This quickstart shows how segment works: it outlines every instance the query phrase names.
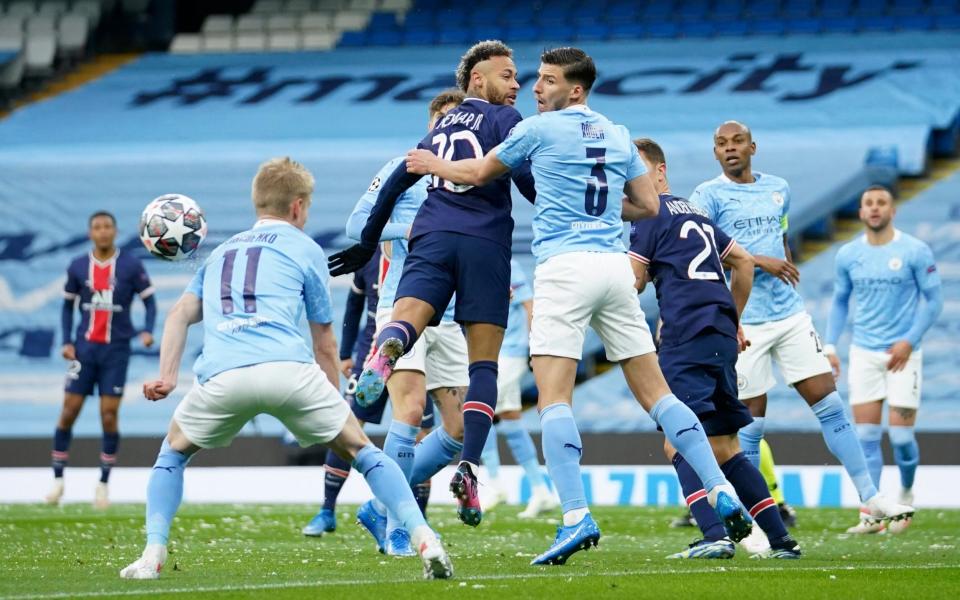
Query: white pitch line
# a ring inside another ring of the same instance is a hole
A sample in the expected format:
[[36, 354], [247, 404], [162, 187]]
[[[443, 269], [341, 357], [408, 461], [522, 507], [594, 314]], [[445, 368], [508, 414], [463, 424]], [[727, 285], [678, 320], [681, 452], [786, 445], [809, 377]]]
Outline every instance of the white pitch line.
[[[562, 571], [551, 567], [551, 571], [531, 573], [480, 575], [453, 578], [451, 582], [471, 582], [583, 577], [597, 576], [612, 577], [697, 574], [783, 572], [828, 572], [906, 570], [941, 570], [960, 569], [960, 565], [937, 564], [907, 566], [899, 565], [871, 565], [824, 567], [805, 566], [787, 567], [748, 567], [722, 566], [703, 568], [605, 572], [599, 573]], [[321, 581], [310, 581], [182, 588], [141, 587], [137, 589], [99, 592], [70, 592], [5, 596], [1, 600], [52, 600], [64, 598], [99, 597], [118, 597], [149, 594], [185, 594], [210, 593], [237, 591], [242, 592], [304, 588], [318, 588], [340, 586], [357, 586], [390, 583], [414, 583], [420, 580], [402, 580], [391, 582], [380, 580], [355, 580]]]

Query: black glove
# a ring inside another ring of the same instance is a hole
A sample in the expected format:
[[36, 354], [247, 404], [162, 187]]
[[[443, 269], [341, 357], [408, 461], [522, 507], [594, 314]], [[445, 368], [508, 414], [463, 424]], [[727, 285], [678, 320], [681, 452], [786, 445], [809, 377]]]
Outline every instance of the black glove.
[[328, 259], [328, 267], [331, 276], [337, 276], [354, 272], [360, 269], [370, 261], [376, 251], [377, 243], [370, 244], [360, 243], [332, 255]]

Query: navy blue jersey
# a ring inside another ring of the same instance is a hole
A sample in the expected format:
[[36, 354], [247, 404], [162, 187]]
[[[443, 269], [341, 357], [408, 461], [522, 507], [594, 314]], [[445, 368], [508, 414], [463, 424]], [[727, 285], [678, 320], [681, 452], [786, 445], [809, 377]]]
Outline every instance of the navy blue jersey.
[[376, 319], [376, 315], [379, 298], [379, 289], [381, 280], [382, 258], [382, 254], [379, 246], [374, 255], [368, 263], [361, 269], [354, 273], [353, 288], [354, 293], [361, 293], [365, 298], [367, 314], [368, 319]]
[[[510, 175], [505, 174], [485, 186], [477, 187], [455, 184], [433, 176], [426, 199], [420, 208], [412, 227], [411, 240], [431, 231], [455, 232], [488, 239], [507, 247], [511, 246], [514, 223], [511, 214]], [[429, 150], [445, 160], [480, 158], [503, 141], [522, 118], [517, 110], [507, 105], [498, 105], [476, 98], [469, 98], [448, 113], [417, 146]], [[512, 177], [529, 177], [529, 162]]]
[[[96, 343], [126, 342], [136, 334], [130, 315], [131, 305], [134, 295], [138, 295], [144, 300], [148, 299], [154, 291], [141, 261], [134, 256], [117, 250], [112, 258], [102, 262], [97, 260], [90, 253], [75, 258], [68, 267], [63, 297], [70, 303], [74, 303], [78, 298], [81, 317], [75, 336], [72, 327], [72, 305], [63, 322], [64, 343], [72, 343], [77, 338]], [[151, 315], [148, 315], [148, 323], [144, 330], [152, 330]]]
[[660, 209], [657, 217], [634, 222], [631, 227], [631, 242], [629, 254], [631, 258], [647, 265], [655, 286], [663, 323], [661, 334], [661, 346], [671, 346], [686, 342], [709, 329], [736, 339], [738, 317], [733, 298], [727, 286], [721, 260], [732, 249], [735, 242], [713, 223], [702, 209], [681, 198], [664, 194], [660, 196]]

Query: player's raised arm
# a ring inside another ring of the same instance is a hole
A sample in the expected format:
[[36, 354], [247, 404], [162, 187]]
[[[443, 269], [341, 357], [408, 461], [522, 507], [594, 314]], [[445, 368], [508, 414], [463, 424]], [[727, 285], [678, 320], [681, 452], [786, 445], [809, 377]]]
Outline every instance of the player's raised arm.
[[626, 183], [624, 190], [627, 201], [623, 203], [623, 220], [632, 221], [653, 217], [658, 214], [660, 206], [659, 197], [649, 177], [644, 174], [633, 178]]
[[150, 400], [159, 400], [165, 398], [175, 389], [178, 379], [178, 375], [189, 326], [200, 321], [202, 317], [202, 303], [200, 297], [189, 291], [184, 293], [174, 306], [170, 310], [165, 321], [160, 351], [160, 378], [157, 380], [145, 382], [143, 389], [144, 396]]
[[439, 178], [457, 184], [471, 185], [477, 187], [485, 185], [509, 171], [509, 168], [498, 159], [495, 150], [490, 151], [481, 159], [466, 159], [454, 161], [443, 160], [428, 150], [418, 149], [408, 152], [406, 166], [408, 173], [420, 175], [431, 174]]

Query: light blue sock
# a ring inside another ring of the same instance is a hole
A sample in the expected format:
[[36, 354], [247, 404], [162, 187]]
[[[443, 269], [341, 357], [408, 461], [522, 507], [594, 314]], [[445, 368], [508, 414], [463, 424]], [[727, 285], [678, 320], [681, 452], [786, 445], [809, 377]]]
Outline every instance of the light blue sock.
[[515, 460], [524, 470], [532, 489], [546, 485], [544, 476], [541, 470], [536, 449], [531, 436], [520, 420], [501, 420], [497, 427], [504, 435]]
[[583, 446], [571, 408], [567, 403], [558, 403], [549, 406], [542, 411], [540, 416], [542, 435], [542, 447], [548, 470], [562, 504], [563, 513], [573, 510], [588, 507], [581, 477], [580, 464]]
[[413, 469], [410, 479], [412, 486], [426, 481], [450, 463], [453, 458], [462, 450], [463, 444], [452, 438], [443, 427], [438, 427], [424, 438], [417, 446]]
[[[410, 425], [394, 419], [390, 425], [387, 435], [384, 442], [383, 452], [399, 466], [404, 475], [408, 480], [412, 472], [414, 460], [416, 437], [419, 431], [419, 427]], [[388, 511], [387, 532], [391, 531], [399, 526], [399, 519]]]
[[914, 426], [890, 426], [888, 435], [892, 446], [894, 457], [900, 471], [902, 487], [908, 489], [913, 487], [916, 470], [918, 466], [920, 457], [918, 444], [916, 440]]
[[861, 447], [855, 431], [845, 413], [843, 402], [839, 394], [835, 390], [811, 407], [814, 413], [820, 422], [823, 437], [828, 448], [844, 467], [855, 486], [863, 503], [877, 494], [877, 489], [873, 482]]
[[659, 399], [650, 412], [650, 416], [663, 430], [671, 444], [694, 470], [703, 484], [704, 489], [709, 493], [715, 486], [723, 484], [727, 481], [717, 462], [699, 419], [690, 409], [671, 393]]
[[150, 476], [147, 489], [146, 518], [147, 544], [167, 544], [172, 520], [182, 500], [183, 490], [183, 474], [190, 457], [171, 448], [168, 441], [164, 439]]
[[743, 452], [745, 456], [753, 465], [759, 469], [760, 461], [760, 443], [763, 438], [765, 425], [765, 417], [761, 417], [753, 416], [753, 422], [740, 429], [738, 433], [739, 441]]
[[491, 479], [497, 479], [500, 468], [500, 457], [497, 436], [497, 426], [491, 426], [488, 437], [481, 455], [481, 459]]
[[385, 506], [389, 514], [393, 514], [403, 527], [412, 532], [417, 526], [427, 525], [412, 492], [410, 485], [398, 465], [373, 444], [367, 444], [355, 457], [352, 466], [363, 475], [374, 494]]
[[875, 487], [879, 489], [881, 476], [883, 467], [883, 459], [881, 445], [883, 430], [882, 425], [862, 423], [855, 425], [856, 430], [864, 455], [872, 481]]

